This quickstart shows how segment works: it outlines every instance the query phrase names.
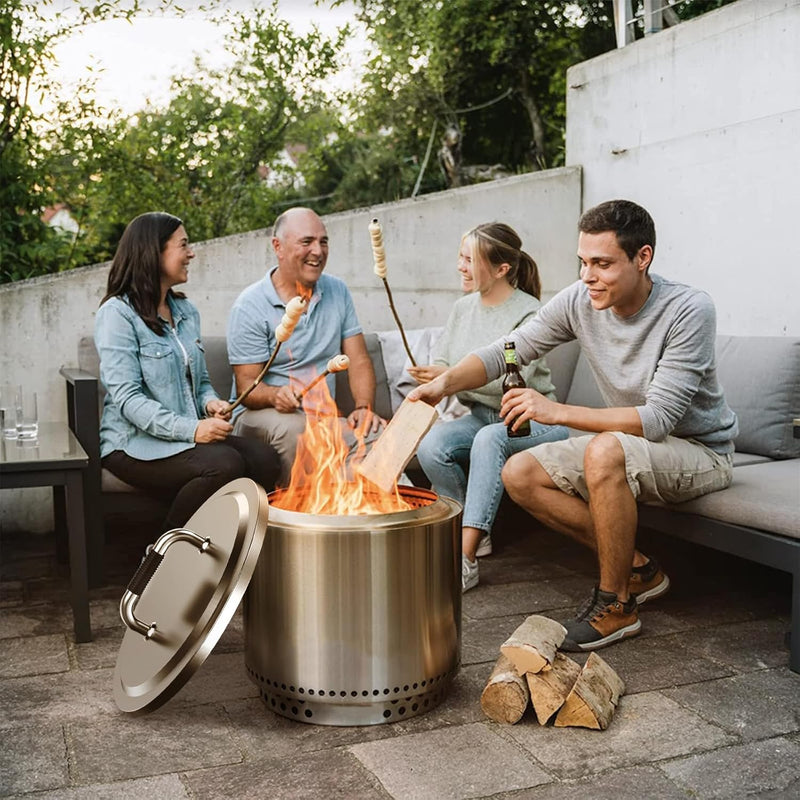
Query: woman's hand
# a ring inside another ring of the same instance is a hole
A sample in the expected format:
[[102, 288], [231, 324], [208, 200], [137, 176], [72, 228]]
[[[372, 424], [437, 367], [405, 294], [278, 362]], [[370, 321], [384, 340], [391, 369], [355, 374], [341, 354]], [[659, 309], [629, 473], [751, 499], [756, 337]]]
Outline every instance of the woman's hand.
[[232, 425], [228, 422], [222, 419], [215, 417], [210, 417], [199, 421], [194, 436], [195, 443], [208, 443], [218, 441], [224, 441], [233, 429]]
[[503, 395], [500, 411], [500, 415], [508, 426], [515, 431], [525, 420], [532, 420], [544, 424], [561, 424], [557, 413], [562, 404], [550, 400], [532, 388], [519, 388], [510, 390]]
[[421, 366], [412, 366], [408, 368], [408, 372], [419, 384], [426, 384], [443, 373], [447, 368], [442, 365], [423, 365]]
[[219, 399], [215, 399], [208, 402], [205, 409], [207, 416], [225, 420], [229, 420], [232, 412], [230, 403]]
[[372, 412], [370, 408], [366, 407], [356, 409], [347, 416], [347, 425], [356, 432], [357, 436], [362, 437], [379, 432], [382, 427], [386, 425], [386, 421]]

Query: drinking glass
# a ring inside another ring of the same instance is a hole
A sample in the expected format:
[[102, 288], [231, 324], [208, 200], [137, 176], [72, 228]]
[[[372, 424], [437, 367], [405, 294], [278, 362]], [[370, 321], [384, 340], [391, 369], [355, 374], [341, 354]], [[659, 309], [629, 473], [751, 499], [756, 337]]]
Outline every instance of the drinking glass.
[[37, 397], [36, 392], [19, 387], [17, 394], [16, 411], [16, 425], [17, 437], [21, 439], [35, 439], [38, 435], [38, 420]]
[[5, 439], [17, 439], [16, 418], [16, 396], [21, 387], [9, 385], [2, 385], [0, 388], [0, 432]]

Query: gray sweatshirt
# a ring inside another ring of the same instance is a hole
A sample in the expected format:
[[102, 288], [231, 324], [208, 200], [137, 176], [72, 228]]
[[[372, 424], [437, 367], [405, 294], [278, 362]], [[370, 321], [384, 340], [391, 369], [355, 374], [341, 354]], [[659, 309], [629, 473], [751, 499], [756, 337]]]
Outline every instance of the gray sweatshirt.
[[[444, 332], [434, 348], [434, 364], [445, 366], [453, 365], [477, 348], [500, 337], [507, 338], [507, 333], [534, 317], [541, 305], [537, 298], [516, 288], [506, 301], [497, 306], [486, 306], [482, 304], [479, 292], [474, 292], [457, 300], [448, 318]], [[555, 400], [556, 396], [550, 377], [550, 371], [544, 360], [531, 360], [520, 371], [526, 385]], [[499, 410], [502, 397], [502, 379], [498, 378], [477, 389], [458, 393], [458, 400], [467, 405], [478, 403], [495, 410]]]
[[[540, 358], [560, 343], [578, 339], [607, 407], [635, 407], [640, 417], [645, 438], [659, 442], [669, 435], [697, 440], [718, 453], [731, 453], [738, 426], [736, 416], [726, 403], [717, 379], [715, 357], [716, 314], [712, 300], [706, 292], [650, 274], [654, 285], [647, 301], [635, 315], [623, 318], [610, 309], [598, 311], [592, 308], [586, 287], [580, 280], [566, 287], [541, 308], [537, 316], [506, 337], [515, 341], [519, 361], [524, 364], [533, 359]], [[490, 381], [504, 371], [503, 340], [498, 339], [493, 344], [475, 351], [483, 363]]]

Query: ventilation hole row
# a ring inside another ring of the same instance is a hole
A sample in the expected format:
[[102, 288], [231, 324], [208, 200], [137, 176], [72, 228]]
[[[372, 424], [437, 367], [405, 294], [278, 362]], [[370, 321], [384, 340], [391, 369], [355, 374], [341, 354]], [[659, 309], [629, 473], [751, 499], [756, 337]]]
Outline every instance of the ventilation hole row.
[[[432, 697], [420, 698], [420, 702], [415, 702], [409, 707], [412, 713], [417, 712], [422, 707], [423, 709], [429, 706], [434, 706], [440, 701], [440, 693], [436, 692]], [[383, 711], [383, 717], [388, 720], [396, 713], [398, 717], [403, 717], [406, 713], [408, 709], [405, 705], [401, 705], [397, 709], [393, 710], [388, 708]], [[397, 701], [392, 701], [393, 705]]]
[[[283, 712], [290, 710], [294, 716], [300, 716], [301, 710], [297, 705], [289, 705], [278, 698], [273, 697], [262, 690], [261, 694], [266, 704], [277, 710], [278, 709]], [[302, 715], [309, 719], [313, 717], [313, 712], [309, 707], [302, 710]]]
[[[395, 712], [398, 717], [403, 717], [410, 708], [412, 714], [417, 712], [421, 708], [426, 710], [429, 706], [435, 707], [440, 700], [442, 695], [437, 691], [432, 697], [420, 698], [419, 702], [413, 702], [408, 709], [404, 704], [394, 711], [391, 709], [385, 709], [382, 714], [385, 719], [390, 719]], [[282, 712], [290, 711], [295, 716], [300, 716], [301, 710], [297, 705], [290, 705], [279, 698], [276, 698], [263, 691], [261, 693], [263, 699], [267, 705]], [[313, 718], [313, 711], [309, 708], [304, 708], [301, 713], [308, 719]]]
[[[262, 684], [293, 693], [306, 694], [310, 696], [328, 697], [345, 697], [350, 696], [354, 698], [360, 695], [364, 697], [370, 696], [370, 690], [353, 690], [349, 691], [343, 690], [307, 689], [293, 686], [266, 678], [249, 667], [247, 667], [248, 672]], [[398, 686], [391, 688], [371, 689], [372, 696], [396, 694], [430, 686], [452, 675], [453, 670], [428, 679], [410, 684], [406, 684], [402, 687]]]

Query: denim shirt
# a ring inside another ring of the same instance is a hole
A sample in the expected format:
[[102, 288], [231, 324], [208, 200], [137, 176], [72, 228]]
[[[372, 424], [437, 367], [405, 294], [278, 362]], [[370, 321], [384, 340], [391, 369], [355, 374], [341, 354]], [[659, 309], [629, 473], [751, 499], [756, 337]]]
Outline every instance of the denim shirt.
[[[206, 404], [217, 397], [209, 379], [200, 334], [199, 312], [188, 300], [168, 296], [175, 327], [158, 337], [124, 298], [114, 297], [105, 302], [98, 311], [95, 323], [95, 342], [100, 358], [100, 378], [106, 390], [100, 432], [101, 457], [120, 449], [131, 457], [146, 461], [173, 456], [194, 446], [194, 435], [199, 419], [205, 416]], [[188, 357], [189, 377], [186, 370], [184, 349]]]

